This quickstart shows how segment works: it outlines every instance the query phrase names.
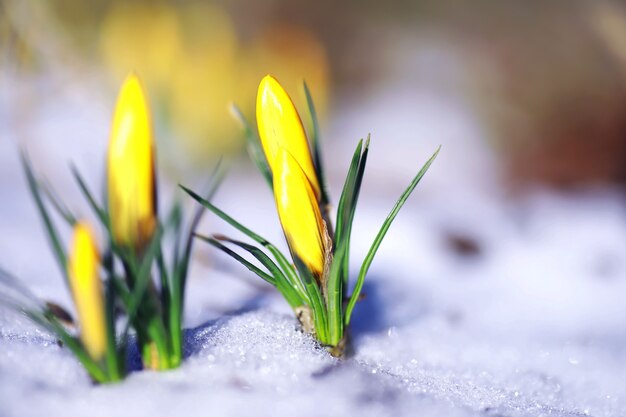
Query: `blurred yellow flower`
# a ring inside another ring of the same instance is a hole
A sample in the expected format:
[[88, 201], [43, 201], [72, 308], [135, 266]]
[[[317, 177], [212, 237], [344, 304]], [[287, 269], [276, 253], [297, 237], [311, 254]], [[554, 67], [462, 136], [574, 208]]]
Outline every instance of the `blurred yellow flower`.
[[[245, 49], [246, 73], [241, 76], [246, 78], [246, 91], [253, 91], [259, 79], [266, 74], [272, 74], [277, 78], [281, 80], [281, 84], [286, 90], [302, 92], [302, 84], [305, 79], [314, 97], [318, 118], [323, 122], [326, 115], [329, 103], [330, 89], [330, 69], [327, 55], [323, 44], [313, 33], [300, 26], [286, 24], [272, 25], [257, 36], [251, 46]], [[306, 108], [306, 102], [304, 94], [298, 94], [291, 97], [297, 108]], [[309, 123], [308, 119], [302, 122]]]
[[140, 81], [135, 74], [131, 74], [126, 79], [119, 94], [114, 114], [108, 152], [108, 199], [110, 220], [113, 237], [117, 244], [134, 248], [140, 252], [151, 238], [157, 224], [156, 215], [156, 181], [154, 173], [154, 152], [152, 122], [146, 96]]
[[[173, 167], [178, 171], [205, 166], [208, 160], [215, 159], [225, 153], [235, 153], [243, 148], [243, 140], [239, 125], [229, 116], [228, 107], [234, 100], [247, 115], [254, 111], [254, 93], [257, 80], [267, 72], [280, 76], [285, 86], [296, 91], [306, 79], [316, 100], [319, 116], [323, 119], [328, 99], [329, 70], [325, 50], [317, 38], [308, 31], [296, 26], [271, 26], [255, 35], [251, 43], [244, 43], [238, 38], [235, 26], [228, 13], [217, 5], [195, 2], [183, 3], [175, 6], [162, 2], [116, 2], [104, 19], [100, 39], [100, 48], [105, 65], [116, 80], [132, 69], [140, 72], [155, 102], [159, 129], [164, 129], [159, 146], [166, 168]], [[304, 104], [304, 96], [295, 98], [298, 104]]]
[[168, 87], [172, 74], [175, 69], [183, 42], [179, 20], [175, 9], [164, 4], [150, 4], [139, 2], [116, 2], [103, 21], [100, 36], [100, 48], [103, 58], [115, 80], [122, 78], [131, 70], [137, 71], [147, 80], [151, 91], [158, 92]]
[[99, 268], [100, 260], [92, 233], [89, 227], [83, 223], [77, 223], [74, 228], [72, 248], [68, 263], [68, 272], [72, 294], [77, 310], [80, 328], [80, 338], [89, 355], [95, 360], [100, 360], [104, 355], [107, 346], [105, 315], [102, 287], [99, 275]]

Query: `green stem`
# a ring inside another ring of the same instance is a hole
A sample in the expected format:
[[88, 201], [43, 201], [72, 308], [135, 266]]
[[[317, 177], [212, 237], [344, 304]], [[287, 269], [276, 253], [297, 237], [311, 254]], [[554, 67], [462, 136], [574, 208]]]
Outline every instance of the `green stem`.
[[[156, 317], [151, 319], [147, 327], [148, 341], [144, 345], [142, 349], [144, 365], [156, 370], [163, 370], [171, 368], [169, 352], [165, 329], [162, 322]], [[154, 353], [154, 348], [156, 348], [157, 357], [155, 362]]]
[[174, 368], [179, 366], [182, 360], [182, 310], [183, 306], [181, 297], [179, 297], [177, 288], [174, 288], [173, 295], [173, 299], [170, 305], [169, 318], [169, 325], [171, 349], [170, 359], [172, 368]]

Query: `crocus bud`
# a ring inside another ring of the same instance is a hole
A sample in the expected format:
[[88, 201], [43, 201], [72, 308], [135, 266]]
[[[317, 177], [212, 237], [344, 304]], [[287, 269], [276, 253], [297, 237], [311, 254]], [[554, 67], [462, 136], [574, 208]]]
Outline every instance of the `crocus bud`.
[[320, 187], [303, 125], [295, 107], [291, 99], [277, 80], [270, 75], [266, 75], [261, 81], [258, 90], [256, 110], [258, 130], [266, 158], [271, 170], [275, 172], [280, 147], [284, 148], [295, 160], [305, 174], [309, 181], [317, 199], [320, 195]]
[[102, 286], [99, 275], [100, 258], [95, 243], [93, 235], [89, 227], [83, 223], [78, 223], [74, 226], [72, 247], [68, 262], [68, 273], [72, 294], [77, 311], [80, 330], [80, 338], [89, 355], [96, 360], [101, 359], [105, 354], [107, 342], [104, 304]]
[[323, 275], [327, 250], [331, 243], [319, 208], [320, 188], [309, 146], [302, 123], [293, 103], [283, 88], [274, 77], [267, 75], [262, 80], [259, 86], [256, 109], [258, 129], [265, 155], [272, 173], [274, 194], [280, 221], [288, 243], [291, 250], [315, 276], [321, 279]]
[[125, 81], [119, 94], [114, 114], [108, 152], [108, 199], [111, 231], [116, 244], [141, 251], [151, 239], [157, 224], [156, 215], [156, 178], [155, 180], [153, 133], [151, 117], [146, 95], [139, 79], [135, 74], [130, 74]]
[[273, 186], [276, 204], [281, 224], [291, 251], [300, 259], [315, 276], [321, 279], [324, 269], [327, 240], [327, 234], [314, 191], [304, 172], [296, 161], [284, 148], [280, 148], [277, 155], [273, 177]]

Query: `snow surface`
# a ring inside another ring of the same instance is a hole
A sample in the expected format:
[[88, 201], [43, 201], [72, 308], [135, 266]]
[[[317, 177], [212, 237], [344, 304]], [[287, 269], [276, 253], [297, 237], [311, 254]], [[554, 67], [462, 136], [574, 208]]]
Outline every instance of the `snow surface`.
[[[365, 283], [366, 298], [356, 307], [352, 329], [354, 356], [336, 361], [299, 330], [283, 299], [241, 267], [203, 245], [196, 246], [186, 305], [185, 361], [180, 369], [164, 373], [134, 372], [121, 385], [94, 387], [72, 355], [24, 319], [0, 309], [0, 416], [134, 416], [420, 416], [626, 416], [626, 256], [626, 213], [619, 193], [605, 189], [565, 196], [539, 190], [528, 197], [509, 200], [493, 178], [499, 169], [482, 143], [484, 134], [457, 102], [390, 88], [340, 114], [326, 137], [358, 138], [372, 129], [372, 150], [355, 227], [353, 264], [356, 268], [395, 198], [439, 142], [444, 145], [442, 153], [391, 229]], [[65, 166], [73, 159], [94, 184], [99, 184], [109, 116], [101, 109], [83, 105], [90, 100], [77, 93], [58, 98], [55, 107], [44, 108], [27, 130], [27, 144], [36, 165], [58, 188], [71, 206], [85, 208]], [[0, 264], [21, 277], [37, 295], [70, 306], [69, 299], [43, 236], [42, 228], [25, 188], [17, 156], [16, 136], [0, 139], [0, 231]], [[283, 244], [269, 193], [252, 169], [237, 166], [216, 198], [216, 203], [275, 242]], [[338, 190], [354, 144], [351, 140], [335, 143], [327, 141], [332, 190]], [[236, 234], [216, 218], [207, 217], [200, 230]], [[8, 118], [8, 108], [0, 108], [0, 118]], [[458, 246], [458, 237], [471, 243]]]

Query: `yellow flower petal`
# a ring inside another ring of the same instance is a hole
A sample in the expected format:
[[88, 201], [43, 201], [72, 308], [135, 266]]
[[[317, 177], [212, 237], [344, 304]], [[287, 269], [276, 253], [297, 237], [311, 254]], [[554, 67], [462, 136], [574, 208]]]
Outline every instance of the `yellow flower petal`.
[[119, 95], [112, 124], [108, 156], [108, 197], [112, 231], [115, 242], [124, 246], [131, 246], [140, 251], [150, 239], [156, 226], [156, 206], [152, 123], [146, 96], [140, 81], [134, 73], [126, 78]]
[[100, 261], [91, 230], [86, 224], [78, 223], [74, 228], [72, 249], [68, 263], [68, 272], [72, 294], [76, 307], [81, 331], [80, 336], [86, 350], [93, 359], [98, 360], [104, 356], [107, 346], [105, 315], [101, 281], [98, 273]]
[[324, 226], [315, 194], [310, 182], [305, 173], [294, 157], [284, 148], [278, 148], [276, 155], [273, 182], [274, 193], [280, 221], [289, 245], [293, 253], [298, 256], [307, 267], [313, 272], [315, 276], [321, 279], [323, 275], [325, 254]]
[[310, 182], [317, 201], [320, 195], [320, 188], [303, 125], [292, 101], [278, 81], [270, 75], [266, 75], [259, 85], [256, 108], [258, 129], [263, 148], [271, 170], [275, 173], [276, 171], [279, 149], [283, 148], [295, 159]]

